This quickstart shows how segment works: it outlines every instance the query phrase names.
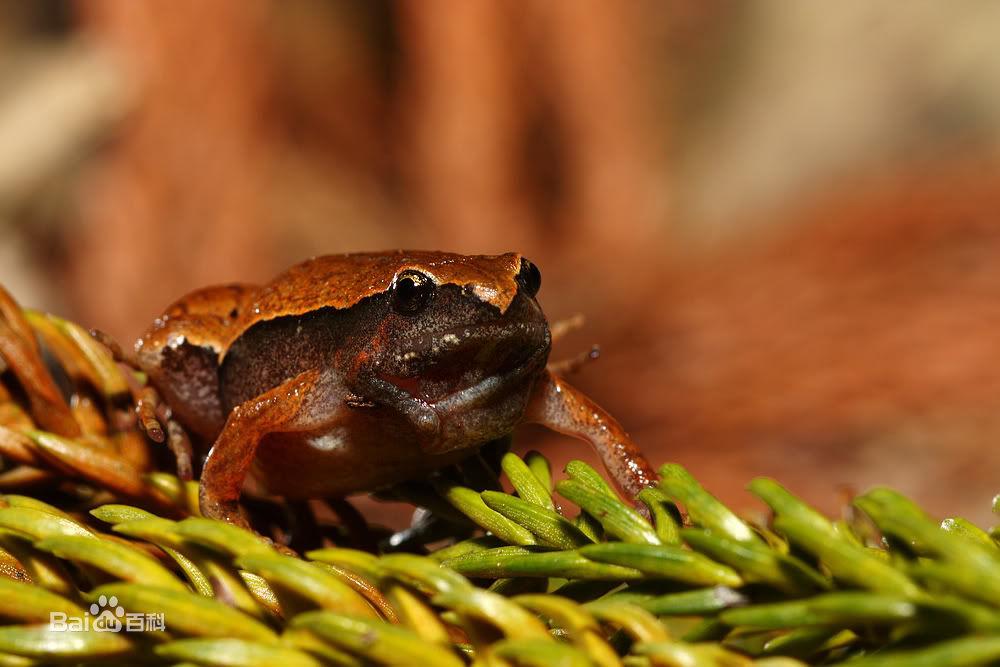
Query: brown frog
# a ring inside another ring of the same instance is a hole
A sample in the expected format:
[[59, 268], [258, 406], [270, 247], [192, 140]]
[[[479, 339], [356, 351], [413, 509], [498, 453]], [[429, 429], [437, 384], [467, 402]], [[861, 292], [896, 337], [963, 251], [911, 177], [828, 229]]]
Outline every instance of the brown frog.
[[534, 422], [592, 443], [618, 486], [630, 497], [657, 479], [651, 467], [615, 419], [547, 368], [552, 336], [536, 298], [541, 278], [534, 264], [517, 254], [466, 256], [441, 252], [403, 251], [317, 257], [299, 264], [264, 286], [232, 285], [196, 290], [169, 307], [136, 344], [136, 361], [185, 427], [212, 445], [199, 482], [202, 513], [244, 526], [238, 504], [244, 480], [250, 473], [270, 491], [292, 499], [343, 496], [422, 476], [473, 454], [484, 443], [510, 433], [519, 423]]

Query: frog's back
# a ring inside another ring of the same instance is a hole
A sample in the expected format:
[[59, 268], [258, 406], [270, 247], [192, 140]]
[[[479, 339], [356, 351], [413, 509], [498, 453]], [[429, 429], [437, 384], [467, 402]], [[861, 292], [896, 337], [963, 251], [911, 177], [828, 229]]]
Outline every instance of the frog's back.
[[245, 329], [260, 321], [288, 315], [299, 315], [325, 308], [347, 309], [365, 299], [385, 292], [390, 288], [397, 273], [411, 268], [426, 274], [437, 282], [469, 286], [480, 299], [504, 311], [517, 293], [516, 277], [520, 268], [520, 255], [513, 253], [498, 255], [467, 255], [430, 251], [399, 251], [329, 255], [313, 258], [292, 267], [261, 288], [255, 295], [251, 317], [242, 322]]

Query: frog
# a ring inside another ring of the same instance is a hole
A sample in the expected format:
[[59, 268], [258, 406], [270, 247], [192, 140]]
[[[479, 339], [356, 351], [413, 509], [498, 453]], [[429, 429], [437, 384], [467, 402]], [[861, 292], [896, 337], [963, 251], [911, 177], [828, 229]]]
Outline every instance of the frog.
[[179, 425], [209, 446], [198, 483], [201, 514], [244, 527], [249, 525], [240, 510], [240, 496], [248, 476], [270, 493], [289, 499], [336, 498], [382, 489], [403, 481], [423, 478], [475, 454], [484, 444], [509, 435], [518, 425], [531, 422], [590, 443], [619, 490], [629, 499], [658, 480], [650, 464], [616, 419], [557, 373], [549, 361], [553, 335], [537, 299], [542, 277], [536, 265], [518, 253], [467, 255], [434, 251], [390, 251], [318, 256], [297, 264], [264, 285], [237, 283], [197, 289], [169, 306], [135, 343], [135, 361]]

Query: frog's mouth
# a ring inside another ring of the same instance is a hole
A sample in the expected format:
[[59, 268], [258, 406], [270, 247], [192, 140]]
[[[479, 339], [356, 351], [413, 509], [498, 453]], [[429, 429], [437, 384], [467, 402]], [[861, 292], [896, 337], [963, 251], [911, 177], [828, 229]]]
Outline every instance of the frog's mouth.
[[483, 406], [512, 392], [543, 369], [547, 361], [551, 340], [545, 321], [507, 321], [461, 327], [425, 336], [409, 342], [403, 355], [404, 359], [409, 355], [412, 362], [401, 367], [402, 373], [382, 377], [433, 409], [442, 417], [459, 410]]
[[457, 390], [429, 403], [441, 414], [485, 404], [498, 397], [509, 394], [522, 386], [526, 378], [536, 375], [546, 366], [550, 344], [547, 327], [544, 332], [544, 343], [537, 342], [533, 345], [525, 345], [501, 358], [494, 371], [473, 384]]

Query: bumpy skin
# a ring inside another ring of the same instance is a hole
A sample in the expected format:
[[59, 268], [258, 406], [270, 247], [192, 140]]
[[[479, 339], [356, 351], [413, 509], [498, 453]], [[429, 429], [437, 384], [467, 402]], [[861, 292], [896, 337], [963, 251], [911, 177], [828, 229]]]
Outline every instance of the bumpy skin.
[[[631, 496], [656, 479], [651, 468], [617, 422], [587, 398], [545, 369], [552, 337], [536, 300], [537, 270], [518, 255], [466, 256], [434, 252], [390, 252], [319, 257], [297, 265], [265, 286], [235, 285], [198, 290], [169, 307], [135, 346], [139, 363], [185, 425], [212, 446], [199, 484], [203, 513], [242, 524], [237, 505], [244, 478], [251, 472], [271, 491], [292, 498], [342, 496], [417, 477], [474, 453], [479, 445], [508, 433], [523, 421], [534, 421], [592, 442], [620, 487]], [[406, 278], [415, 274], [423, 287], [417, 309], [405, 299]]]

